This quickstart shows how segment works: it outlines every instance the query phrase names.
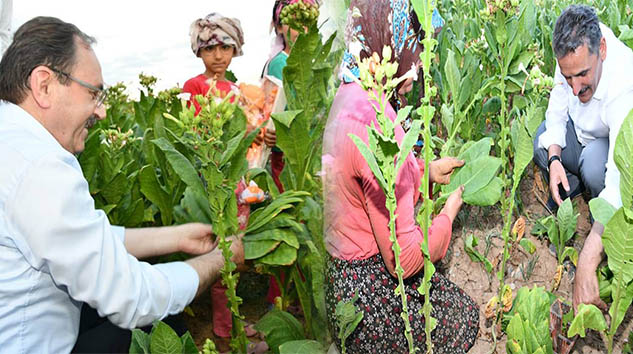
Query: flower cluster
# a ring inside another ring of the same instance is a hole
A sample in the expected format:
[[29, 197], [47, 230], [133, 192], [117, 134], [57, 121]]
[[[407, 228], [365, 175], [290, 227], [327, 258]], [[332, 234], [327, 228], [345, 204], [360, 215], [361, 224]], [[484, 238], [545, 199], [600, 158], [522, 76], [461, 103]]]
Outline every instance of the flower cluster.
[[480, 15], [485, 19], [492, 19], [498, 11], [502, 11], [507, 14], [517, 14], [519, 11], [519, 0], [487, 0], [485, 9], [480, 10]]
[[126, 132], [122, 132], [120, 128], [115, 129], [107, 129], [102, 131], [102, 143], [116, 151], [117, 151], [122, 149], [130, 143], [143, 139], [139, 137], [135, 137], [133, 132], [131, 129]]
[[304, 31], [304, 29], [316, 24], [319, 14], [319, 9], [317, 4], [309, 0], [299, 0], [297, 1], [292, 1], [282, 9], [280, 16], [282, 24], [287, 25], [292, 28], [300, 31]]

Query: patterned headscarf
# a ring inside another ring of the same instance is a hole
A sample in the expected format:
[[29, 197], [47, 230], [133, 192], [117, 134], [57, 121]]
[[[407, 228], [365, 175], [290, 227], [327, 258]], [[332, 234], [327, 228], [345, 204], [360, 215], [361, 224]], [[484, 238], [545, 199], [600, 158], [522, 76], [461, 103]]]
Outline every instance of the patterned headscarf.
[[242, 47], [244, 43], [244, 35], [239, 20], [235, 18], [228, 18], [216, 13], [211, 13], [204, 18], [196, 20], [192, 23], [190, 28], [191, 44], [192, 51], [198, 57], [200, 49], [210, 46], [219, 45], [232, 45], [235, 49], [234, 58], [243, 55]]
[[[385, 45], [389, 45], [392, 50], [394, 60], [398, 62], [399, 67], [395, 77], [400, 77], [410, 69], [418, 59], [422, 46], [418, 43], [423, 36], [417, 17], [410, 8], [409, 0], [386, 0], [382, 1], [366, 0], [351, 0], [347, 23], [345, 30], [345, 40], [347, 48], [343, 60], [343, 67], [347, 69], [358, 78], [359, 73], [356, 61], [357, 56], [361, 59], [369, 57], [375, 52], [380, 56]], [[343, 74], [342, 79], [348, 82], [354, 81], [347, 74]], [[377, 19], [387, 19], [382, 21]]]

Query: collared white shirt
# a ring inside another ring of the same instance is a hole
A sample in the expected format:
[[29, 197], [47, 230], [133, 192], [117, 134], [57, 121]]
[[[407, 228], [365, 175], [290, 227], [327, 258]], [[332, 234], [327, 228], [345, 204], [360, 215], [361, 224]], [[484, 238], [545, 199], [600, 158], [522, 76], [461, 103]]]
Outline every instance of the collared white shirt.
[[546, 114], [546, 131], [539, 137], [539, 146], [548, 150], [550, 145], [555, 144], [565, 147], [566, 124], [568, 117], [572, 119], [579, 142], [584, 146], [597, 138], [609, 138], [609, 144], [608, 158], [606, 166], [605, 187], [599, 196], [610, 202], [614, 207], [618, 208], [622, 205], [619, 186], [620, 175], [613, 158], [615, 143], [620, 127], [624, 119], [633, 108], [633, 51], [615, 37], [614, 33], [608, 27], [601, 23], [600, 27], [602, 34], [606, 41], [607, 55], [603, 64], [601, 77], [594, 95], [589, 102], [583, 103], [573, 94], [573, 90], [567, 83], [557, 63], [555, 77], [555, 85], [551, 92], [548, 108]]
[[124, 245], [124, 229], [110, 225], [105, 214], [95, 208], [88, 186], [76, 157], [64, 149], [43, 126], [19, 106], [0, 102], [0, 353], [67, 353], [73, 348], [77, 336], [82, 302], [88, 303], [116, 325], [126, 328], [148, 325], [153, 321], [182, 311], [195, 295], [199, 281], [196, 271], [187, 264], [180, 262], [152, 266], [128, 254]]

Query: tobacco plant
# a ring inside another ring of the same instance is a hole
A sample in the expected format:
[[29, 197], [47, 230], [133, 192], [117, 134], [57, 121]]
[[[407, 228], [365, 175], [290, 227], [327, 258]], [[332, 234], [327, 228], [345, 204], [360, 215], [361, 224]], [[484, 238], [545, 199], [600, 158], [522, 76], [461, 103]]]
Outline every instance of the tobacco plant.
[[[418, 223], [422, 225], [424, 236], [424, 242], [420, 245], [424, 256], [424, 271], [423, 282], [418, 288], [418, 292], [424, 295], [425, 300], [422, 310], [425, 321], [426, 353], [433, 353], [433, 344], [431, 338], [431, 332], [435, 328], [437, 320], [431, 316], [432, 308], [430, 297], [431, 279], [436, 269], [431, 260], [428, 246], [429, 242], [429, 232], [431, 224], [431, 214], [433, 207], [429, 185], [430, 179], [430, 169], [429, 164], [433, 159], [431, 129], [431, 122], [435, 109], [430, 100], [436, 95], [437, 89], [431, 85], [432, 80], [430, 69], [435, 56], [434, 50], [438, 42], [432, 37], [435, 30], [432, 24], [434, 5], [432, 0], [412, 1], [413, 8], [425, 34], [422, 41], [423, 51], [420, 55], [422, 65], [424, 86], [424, 96], [421, 101], [421, 105], [417, 110], [418, 115], [422, 117], [424, 124], [423, 134], [424, 138], [424, 175], [420, 190], [423, 197], [423, 207], [421, 212], [418, 216]], [[418, 128], [419, 124], [410, 129]]]
[[360, 74], [360, 84], [367, 93], [372, 106], [376, 112], [376, 119], [378, 126], [367, 126], [368, 143], [364, 142], [361, 138], [353, 134], [349, 134], [376, 178], [380, 187], [385, 194], [385, 206], [389, 213], [389, 219], [390, 239], [395, 261], [395, 272], [398, 279], [398, 285], [394, 292], [401, 298], [402, 306], [401, 316], [405, 325], [405, 332], [410, 352], [414, 351], [414, 345], [408, 310], [407, 297], [404, 284], [404, 270], [400, 263], [400, 248], [396, 234], [395, 213], [397, 202], [395, 194], [396, 178], [416, 140], [420, 129], [420, 120], [415, 120], [399, 146], [395, 134], [395, 129], [410, 113], [412, 107], [407, 107], [399, 111], [395, 120], [391, 120], [385, 113], [389, 100], [398, 84], [406, 79], [405, 76], [393, 79], [399, 64], [390, 62], [392, 53], [390, 47], [385, 46], [382, 53], [382, 61], [377, 53], [361, 61], [357, 58]]
[[[611, 296], [613, 301], [609, 309], [609, 313], [611, 320], [608, 328], [601, 312], [595, 305], [580, 305], [577, 314], [569, 328], [568, 337], [578, 334], [585, 337], [585, 329], [593, 329], [602, 332], [608, 352], [612, 354], [614, 336], [633, 300], [633, 232], [633, 178], [633, 163], [630, 158], [633, 154], [633, 112], [630, 112], [622, 124], [615, 144], [614, 159], [620, 174], [620, 192], [623, 206], [610, 216], [605, 214], [605, 210], [597, 210], [594, 206], [607, 205], [609, 203], [603, 200], [596, 204], [592, 204], [592, 213], [600, 216], [595, 219], [605, 226], [602, 236], [602, 241], [608, 261], [608, 266], [613, 275], [611, 287]], [[611, 207], [607, 212], [614, 209]]]
[[509, 323], [506, 329], [507, 336], [506, 349], [508, 353], [515, 354], [553, 354], [552, 340], [550, 336], [549, 319], [549, 310], [554, 298], [552, 294], [546, 292], [543, 288], [537, 287], [530, 289], [524, 286], [519, 291], [513, 303], [512, 311], [508, 314], [509, 319]]
[[187, 186], [177, 212], [178, 218], [183, 221], [196, 221], [212, 224], [225, 260], [224, 266], [221, 270], [223, 283], [227, 288], [227, 296], [233, 319], [231, 347], [235, 352], [246, 352], [246, 339], [239, 309], [242, 300], [236, 294], [238, 275], [233, 273], [237, 267], [231, 260], [232, 253], [230, 249], [231, 242], [228, 237], [239, 233], [245, 226], [238, 223], [238, 205], [236, 196], [234, 191], [247, 169], [247, 163], [244, 157], [257, 132], [256, 130], [245, 137], [246, 119], [240, 108], [231, 102], [233, 96], [230, 94], [221, 100], [204, 96], [196, 96], [201, 108], [199, 114], [195, 115], [195, 107], [183, 107], [178, 119], [168, 114], [164, 116], [178, 128], [175, 133], [168, 130], [154, 132], [157, 138], [152, 141], [160, 150], [175, 172]]
[[[342, 50], [332, 50], [335, 34], [324, 41], [315, 23], [311, 22], [299, 35], [293, 44], [283, 72], [283, 88], [287, 101], [287, 111], [272, 115], [277, 135], [277, 146], [283, 151], [285, 166], [280, 178], [285, 188], [311, 193], [290, 212], [297, 222], [302, 223], [301, 232], [297, 233], [300, 246], [297, 252], [296, 261], [291, 265], [280, 267], [261, 266], [261, 270], [273, 275], [280, 285], [283, 308], [290, 300], [288, 294], [295, 290], [302, 307], [306, 324], [306, 331], [311, 338], [317, 338], [322, 344], [330, 341], [326, 323], [325, 294], [325, 272], [327, 252], [323, 241], [321, 181], [319, 177], [323, 132], [330, 107], [335, 95], [335, 79], [334, 70], [341, 60]], [[285, 283], [280, 282], [282, 271], [285, 275]]]
[[345, 341], [354, 331], [364, 316], [364, 312], [361, 310], [354, 304], [358, 298], [358, 293], [355, 293], [354, 297], [347, 301], [339, 301], [336, 306], [335, 315], [339, 330], [338, 337], [341, 342], [342, 354], [346, 353]]
[[188, 331], [183, 335], [179, 337], [174, 330], [162, 321], [155, 321], [149, 334], [139, 329], [132, 330], [131, 344], [129, 350], [129, 354], [173, 353], [176, 354], [198, 354], [199, 352], [191, 335]]
[[571, 201], [568, 197], [561, 205], [558, 210], [556, 216], [552, 215], [546, 217], [538, 222], [542, 225], [541, 232], [547, 233], [551, 244], [555, 246], [558, 265], [554, 279], [552, 290], [556, 290], [561, 280], [563, 269], [563, 263], [567, 257], [576, 265], [578, 260], [578, 253], [575, 248], [566, 246], [567, 242], [574, 237], [576, 230], [578, 214], [574, 212], [574, 208]]

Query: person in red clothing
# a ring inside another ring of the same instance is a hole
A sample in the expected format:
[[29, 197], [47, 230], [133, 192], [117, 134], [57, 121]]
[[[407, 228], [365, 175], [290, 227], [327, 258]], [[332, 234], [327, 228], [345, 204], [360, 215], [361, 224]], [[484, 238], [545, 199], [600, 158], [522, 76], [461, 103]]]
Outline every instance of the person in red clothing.
[[[243, 54], [242, 47], [244, 40], [243, 32], [238, 19], [225, 17], [217, 13], [212, 13], [205, 17], [193, 22], [190, 29], [192, 52], [201, 59], [205, 67], [205, 72], [186, 81], [182, 91], [191, 94], [190, 101], [196, 106], [196, 116], [201, 109], [196, 99], [196, 95], [205, 95], [209, 94], [213, 96], [223, 98], [231, 92], [239, 93], [238, 87], [226, 79], [226, 72], [233, 58]], [[227, 306], [228, 300], [225, 293], [227, 289], [219, 279], [211, 288], [213, 312], [213, 331], [216, 336], [222, 338], [229, 338], [231, 334], [232, 322], [231, 313]], [[241, 205], [238, 210], [238, 214], [248, 216], [249, 205]], [[245, 326], [247, 336], [254, 336], [257, 332], [250, 326]], [[247, 186], [240, 184], [235, 192], [239, 195]], [[224, 343], [217, 343], [223, 350], [229, 347]]]
[[[420, 26], [407, 0], [378, 1], [364, 0], [351, 0], [352, 14], [360, 12], [361, 16], [349, 16], [345, 36], [348, 50], [344, 57], [343, 83], [340, 87], [330, 110], [324, 134], [322, 162], [324, 191], [324, 238], [327, 250], [330, 255], [326, 271], [326, 308], [331, 334], [340, 333], [335, 312], [339, 301], [348, 301], [358, 294], [355, 304], [363, 313], [363, 318], [345, 342], [346, 349], [350, 352], [402, 353], [408, 351], [404, 322], [401, 317], [401, 299], [394, 291], [398, 283], [395, 273], [395, 260], [390, 239], [389, 214], [385, 206], [385, 195], [373, 173], [349, 135], [353, 134], [368, 142], [367, 126], [378, 126], [374, 104], [369, 99], [369, 94], [352, 78], [359, 75], [355, 57], [367, 58], [376, 53], [381, 53], [384, 46], [389, 45], [399, 66], [396, 77], [401, 77], [419, 62], [421, 47], [419, 40]], [[395, 191], [397, 202], [396, 236], [401, 249], [400, 260], [404, 273], [411, 328], [415, 345], [425, 351], [425, 317], [420, 313], [425, 297], [416, 290], [422, 284], [424, 259], [421, 248], [425, 232], [416, 224], [414, 207], [420, 197], [419, 191], [424, 164], [410, 153], [397, 177]], [[479, 329], [479, 309], [474, 300], [442, 274], [436, 271], [431, 279], [430, 300], [433, 306], [432, 315], [438, 322], [431, 335], [435, 353], [465, 353], [474, 343]], [[428, 245], [431, 261], [436, 262], [444, 257], [450, 244], [453, 222], [461, 207], [463, 186], [450, 195], [442, 211], [433, 219], [428, 236]], [[464, 165], [462, 161], [452, 158], [444, 158], [429, 163], [430, 182], [447, 184], [454, 168]], [[411, 90], [413, 79], [407, 79], [396, 90], [400, 97]], [[385, 114], [393, 121], [396, 117], [395, 110], [387, 103]], [[395, 131], [396, 138], [400, 143], [405, 133], [399, 124]], [[340, 340], [335, 340], [336, 345], [340, 347]]]
[[243, 32], [238, 19], [225, 17], [217, 13], [212, 13], [205, 17], [193, 22], [190, 29], [191, 47], [194, 54], [201, 59], [205, 67], [204, 72], [186, 81], [183, 87], [183, 92], [191, 94], [190, 100], [196, 106], [196, 114], [200, 112], [200, 107], [194, 96], [199, 95], [207, 95], [211, 87], [210, 83], [214, 83], [212, 95], [223, 97], [233, 90], [237, 93], [238, 89], [236, 85], [226, 79], [226, 72], [233, 58], [243, 55], [242, 46], [244, 42]]

